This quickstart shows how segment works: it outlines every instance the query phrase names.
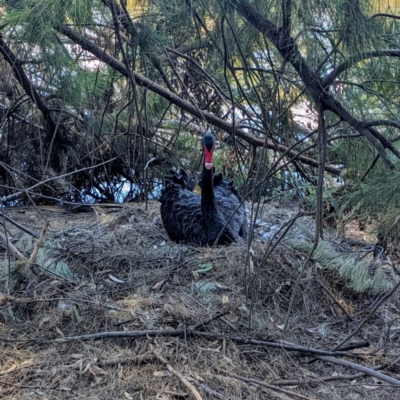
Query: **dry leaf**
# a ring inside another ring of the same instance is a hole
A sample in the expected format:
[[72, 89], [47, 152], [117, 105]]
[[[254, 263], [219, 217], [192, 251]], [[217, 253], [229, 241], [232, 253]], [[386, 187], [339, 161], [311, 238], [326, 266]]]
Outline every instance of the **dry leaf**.
[[95, 382], [97, 383], [103, 380], [103, 376], [106, 375], [108, 375], [108, 372], [106, 371], [94, 364], [90, 364], [89, 362], [88, 367], [90, 367], [85, 369], [85, 370], [88, 369], [91, 374], [93, 375], [94, 379]]
[[198, 273], [195, 271], [193, 271], [192, 274], [193, 274], [193, 278], [196, 280], [198, 280], [200, 276], [199, 273]]
[[155, 371], [153, 374], [153, 376], [158, 377], [162, 377], [166, 376], [166, 373], [163, 371]]
[[225, 304], [229, 303], [229, 297], [225, 295], [223, 295], [222, 298], [222, 304]]
[[51, 385], [54, 385], [55, 384], [61, 380], [61, 375], [56, 375], [52, 380]]
[[162, 280], [158, 282], [151, 288], [153, 290], [157, 290], [161, 289], [164, 284], [165, 284], [166, 280]]
[[65, 337], [65, 336], [61, 330], [57, 327], [56, 326], [56, 331], [61, 337]]
[[193, 377], [197, 380], [203, 382], [205, 382], [205, 380], [198, 374], [194, 371], [190, 371], [189, 374], [190, 375]]
[[61, 369], [66, 370], [70, 370], [70, 369], [74, 370], [78, 369], [80, 373], [82, 373], [83, 361], [82, 359], [81, 359], [70, 365], [65, 365], [61, 366]]
[[254, 273], [254, 263], [251, 257], [250, 256], [249, 263], [249, 273], [252, 274]]
[[121, 280], [110, 274], [108, 276], [110, 280], [116, 283], [123, 283], [126, 281]]
[[242, 305], [238, 307], [238, 310], [242, 311], [248, 314], [249, 312], [249, 311], [245, 304], [242, 304]]
[[89, 371], [94, 375], [107, 375], [108, 373], [108, 372], [94, 364], [90, 364]]
[[113, 269], [107, 269], [100, 271], [96, 271], [95, 274], [103, 274], [111, 272], [113, 272]]

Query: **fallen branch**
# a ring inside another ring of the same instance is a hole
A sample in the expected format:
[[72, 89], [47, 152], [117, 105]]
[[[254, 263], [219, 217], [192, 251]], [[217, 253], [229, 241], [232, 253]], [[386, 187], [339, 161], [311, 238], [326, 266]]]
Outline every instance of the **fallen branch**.
[[[361, 371], [360, 373], [348, 375], [338, 375], [318, 378], [290, 380], [281, 380], [273, 381], [273, 384], [279, 386], [292, 386], [303, 385], [307, 386], [312, 385], [319, 385], [322, 383], [333, 381], [348, 380], [353, 380], [367, 375]], [[374, 370], [379, 370], [385, 368], [385, 365], [382, 365], [370, 368]]]
[[159, 330], [137, 331], [126, 331], [104, 332], [93, 334], [58, 338], [53, 341], [56, 343], [64, 343], [78, 341], [83, 341], [122, 338], [157, 337], [155, 336], [174, 337], [183, 335], [190, 336], [198, 336], [217, 340], [228, 339], [238, 344], [246, 344], [281, 349], [309, 354], [339, 356], [345, 356], [350, 357], [355, 355], [344, 351], [332, 351], [305, 347], [280, 343], [263, 341], [234, 336], [224, 336], [217, 334], [192, 330], [175, 329], [173, 330]]
[[0, 212], [0, 217], [3, 218], [12, 224], [26, 233], [36, 238], [39, 238], [39, 234], [33, 231], [32, 231], [20, 224], [16, 221], [4, 214], [5, 213]]
[[361, 340], [357, 341], [351, 342], [346, 345], [340, 346], [341, 347], [336, 350], [345, 351], [368, 347], [370, 346], [370, 343], [366, 340]]
[[261, 386], [266, 387], [275, 391], [279, 391], [286, 394], [297, 397], [302, 399], [311, 400], [310, 396], [306, 396], [287, 390], [283, 389], [275, 385], [268, 384], [262, 381], [256, 379], [250, 378], [241, 377], [241, 376], [231, 373], [228, 375], [237, 379], [242, 380], [249, 383], [253, 383], [258, 385]]
[[189, 389], [194, 396], [196, 400], [202, 400], [202, 398], [196, 388], [180, 373], [173, 368], [168, 362], [168, 361], [163, 358], [160, 354], [155, 351], [153, 351], [154, 356], [161, 362], [165, 365], [169, 372], [179, 378], [184, 385]]
[[326, 356], [316, 356], [317, 359], [324, 361], [331, 362], [331, 363], [351, 368], [355, 370], [374, 377], [394, 385], [400, 386], [400, 381], [370, 368], [365, 367], [361, 365], [344, 360], [338, 359], [334, 357]]
[[238, 344], [247, 344], [259, 346], [275, 348], [280, 349], [284, 349], [288, 351], [294, 351], [301, 352], [307, 354], [328, 355], [332, 355], [353, 356], [352, 354], [342, 351], [337, 351], [333, 354], [327, 354], [332, 352], [331, 351], [311, 348], [300, 346], [273, 342], [269, 342], [257, 340], [234, 336], [223, 337], [223, 336], [216, 334], [204, 332], [200, 332], [196, 331], [198, 332], [193, 332], [193, 334], [214, 339], [229, 339]]

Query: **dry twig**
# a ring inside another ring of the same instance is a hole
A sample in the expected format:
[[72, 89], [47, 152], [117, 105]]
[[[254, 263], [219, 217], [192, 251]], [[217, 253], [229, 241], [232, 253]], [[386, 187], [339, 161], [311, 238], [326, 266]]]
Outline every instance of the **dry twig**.
[[279, 391], [283, 393], [297, 397], [301, 399], [312, 400], [312, 398], [287, 390], [281, 388], [275, 385], [268, 384], [262, 381], [256, 379], [250, 378], [241, 377], [241, 376], [231, 373], [229, 375], [237, 379], [242, 380], [249, 383], [253, 383], [261, 386], [266, 387], [275, 391]]
[[12, 255], [22, 261], [27, 261], [26, 257], [12, 244], [10, 240], [8, 240], [4, 234], [0, 232], [0, 238], [3, 242], [6, 247], [7, 248], [8, 248]]
[[[273, 381], [273, 384], [279, 386], [287, 386], [308, 385], [306, 386], [313, 385], [319, 385], [325, 382], [345, 380], [353, 380], [365, 376], [365, 373], [361, 372], [360, 373], [349, 375], [339, 375], [323, 377], [319, 378], [288, 380], [281, 380]], [[382, 369], [386, 366], [380, 365], [370, 369], [377, 370]]]
[[26, 233], [36, 238], [39, 238], [40, 235], [37, 233], [33, 231], [32, 231], [20, 224], [18, 222], [4, 214], [5, 213], [0, 212], [0, 216], [12, 224]]
[[196, 400], [202, 400], [202, 398], [196, 388], [180, 373], [173, 368], [168, 362], [168, 361], [163, 358], [160, 354], [155, 351], [153, 351], [154, 356], [161, 362], [165, 365], [169, 372], [179, 378], [184, 385], [189, 389], [194, 396]]
[[376, 378], [397, 386], [400, 386], [400, 381], [391, 377], [374, 370], [370, 368], [365, 367], [358, 364], [328, 356], [316, 356], [317, 359], [346, 367], [348, 367]]
[[216, 340], [229, 339], [238, 344], [245, 344], [268, 347], [311, 354], [319, 355], [352, 356], [352, 354], [344, 351], [332, 351], [305, 347], [280, 343], [263, 341], [234, 336], [224, 336], [212, 333], [199, 331], [178, 329], [169, 330], [158, 330], [136, 331], [126, 331], [104, 332], [93, 334], [58, 338], [53, 341], [56, 343], [63, 343], [77, 341], [82, 341], [97, 340], [113, 338], [125, 338], [154, 337], [158, 336], [173, 337], [184, 335], [199, 336]]
[[22, 270], [20, 271], [23, 276], [26, 276], [31, 266], [35, 261], [39, 250], [42, 244], [43, 244], [44, 238], [48, 228], [49, 224], [46, 220], [44, 225], [40, 236], [36, 243], [28, 261]]
[[369, 314], [360, 324], [354, 332], [353, 332], [332, 349], [332, 351], [334, 351], [340, 348], [345, 343], [359, 332], [362, 328], [369, 320], [375, 313], [382, 303], [390, 297], [397, 289], [400, 285], [400, 280], [386, 295], [381, 298], [370, 313]]

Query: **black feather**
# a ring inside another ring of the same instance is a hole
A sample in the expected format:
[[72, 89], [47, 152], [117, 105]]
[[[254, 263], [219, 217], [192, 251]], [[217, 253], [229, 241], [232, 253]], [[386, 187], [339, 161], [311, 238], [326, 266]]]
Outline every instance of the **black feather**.
[[[165, 177], [165, 183], [160, 200], [161, 204], [161, 215], [165, 229], [172, 240], [179, 242], [193, 243], [201, 246], [208, 245], [213, 245], [217, 238], [220, 244], [230, 243], [236, 241], [241, 237], [246, 237], [247, 231], [247, 221], [245, 209], [240, 196], [229, 182], [223, 178], [222, 174], [215, 175], [213, 170], [209, 170], [204, 167], [200, 176], [199, 185], [201, 189], [201, 196], [193, 192], [196, 182], [185, 170], [178, 172], [171, 170], [171, 175]], [[203, 138], [203, 147], [207, 146], [208, 151], [210, 151], [210, 139], [214, 147], [214, 138], [206, 134]]]

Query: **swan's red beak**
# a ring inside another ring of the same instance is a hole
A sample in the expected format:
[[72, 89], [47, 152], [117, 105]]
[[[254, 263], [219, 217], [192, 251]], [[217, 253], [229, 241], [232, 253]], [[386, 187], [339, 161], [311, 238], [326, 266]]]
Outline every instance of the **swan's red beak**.
[[211, 170], [213, 167], [212, 159], [213, 157], [213, 153], [214, 149], [213, 149], [210, 151], [209, 152], [205, 146], [204, 151], [205, 163], [205, 167], [207, 170]]

